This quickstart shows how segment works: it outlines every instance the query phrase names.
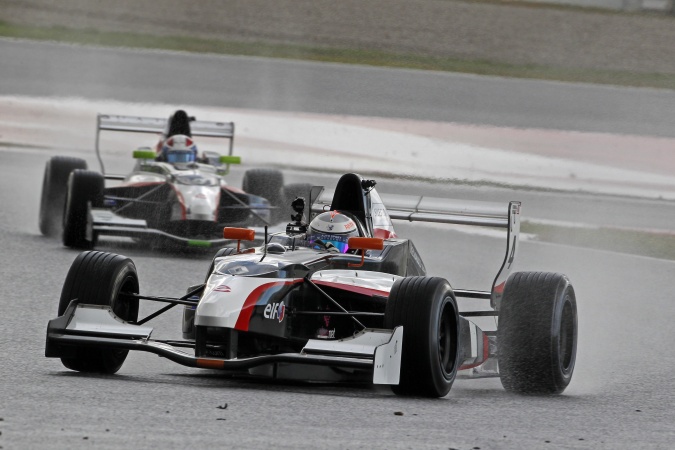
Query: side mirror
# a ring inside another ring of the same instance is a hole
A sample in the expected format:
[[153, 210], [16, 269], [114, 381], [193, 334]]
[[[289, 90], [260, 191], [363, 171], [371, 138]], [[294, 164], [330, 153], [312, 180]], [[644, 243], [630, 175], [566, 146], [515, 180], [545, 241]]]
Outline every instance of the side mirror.
[[225, 227], [223, 231], [223, 235], [224, 239], [237, 240], [237, 253], [241, 253], [240, 246], [241, 240], [253, 241], [255, 238], [255, 231], [251, 229], [245, 228]]
[[140, 148], [133, 151], [133, 159], [153, 160], [157, 157], [156, 153], [152, 150], [148, 148]]
[[218, 174], [222, 176], [229, 174], [229, 168], [230, 164], [241, 164], [241, 157], [237, 156], [227, 155], [223, 155], [219, 157], [218, 161], [221, 166], [224, 164], [225, 168], [218, 168]]
[[353, 264], [349, 263], [347, 267], [362, 267], [364, 264], [365, 250], [382, 250], [384, 247], [384, 240], [380, 238], [353, 237], [348, 239], [348, 248], [353, 249], [362, 250], [361, 258], [361, 262], [357, 264]]

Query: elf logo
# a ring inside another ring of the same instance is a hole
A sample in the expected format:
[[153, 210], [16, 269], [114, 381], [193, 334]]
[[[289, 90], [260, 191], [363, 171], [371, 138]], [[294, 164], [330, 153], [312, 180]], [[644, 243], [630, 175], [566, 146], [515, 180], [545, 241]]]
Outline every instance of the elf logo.
[[283, 321], [285, 317], [285, 311], [286, 307], [283, 301], [279, 303], [275, 303], [267, 304], [264, 310], [264, 317], [267, 319], [278, 319], [279, 323]]

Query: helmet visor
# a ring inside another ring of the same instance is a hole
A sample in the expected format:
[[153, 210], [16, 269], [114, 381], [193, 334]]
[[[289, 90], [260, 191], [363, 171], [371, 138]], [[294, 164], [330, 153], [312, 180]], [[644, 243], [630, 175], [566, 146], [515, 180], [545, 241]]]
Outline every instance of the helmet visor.
[[168, 152], [167, 157], [167, 162], [172, 163], [181, 163], [192, 162], [195, 160], [194, 151], [185, 151], [173, 150]]
[[[313, 233], [309, 238], [310, 247], [316, 249], [324, 250], [327, 245], [329, 248], [331, 243], [340, 253], [345, 253], [348, 251], [349, 247], [347, 242], [350, 236], [348, 235], [337, 235], [325, 233]], [[315, 241], [320, 240], [324, 245], [322, 245]]]

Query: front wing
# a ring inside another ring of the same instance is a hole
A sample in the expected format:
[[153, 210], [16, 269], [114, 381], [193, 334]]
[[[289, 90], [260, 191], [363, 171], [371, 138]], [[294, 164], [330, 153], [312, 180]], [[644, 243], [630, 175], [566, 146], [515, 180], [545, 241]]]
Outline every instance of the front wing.
[[237, 359], [199, 358], [184, 351], [180, 347], [191, 346], [189, 342], [160, 341], [151, 339], [152, 328], [124, 322], [111, 311], [110, 307], [84, 304], [75, 299], [70, 304], [62, 316], [48, 322], [45, 357], [67, 357], [70, 348], [85, 346], [143, 351], [153, 353], [185, 366], [230, 371], [242, 371], [276, 363], [322, 366], [345, 369], [357, 369], [363, 372], [372, 372], [372, 383], [377, 384], [399, 384], [403, 327], [398, 327], [393, 330], [366, 329], [349, 338], [336, 341], [309, 340], [301, 352], [266, 355]]

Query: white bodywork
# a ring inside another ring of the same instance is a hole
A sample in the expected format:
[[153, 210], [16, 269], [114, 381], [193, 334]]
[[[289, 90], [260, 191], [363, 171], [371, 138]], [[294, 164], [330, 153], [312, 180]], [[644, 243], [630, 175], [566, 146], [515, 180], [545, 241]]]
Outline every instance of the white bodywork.
[[167, 174], [159, 174], [143, 171], [143, 165], [126, 178], [124, 184], [129, 185], [169, 183], [174, 190], [177, 200], [172, 211], [171, 220], [194, 220], [217, 221], [217, 211], [220, 200], [221, 190], [227, 185], [224, 179], [216, 175], [211, 166], [194, 163], [195, 168], [179, 169], [168, 163], [155, 163], [152, 165], [161, 167]]
[[[206, 288], [195, 313], [195, 325], [216, 327], [235, 328], [241, 312], [247, 302], [255, 301], [252, 306], [266, 304], [266, 298], [263, 294], [269, 290], [276, 288], [301, 282], [301, 278], [292, 278], [284, 279], [237, 276], [214, 273], [208, 279]], [[353, 290], [386, 296], [388, 295], [394, 282], [401, 277], [385, 273], [356, 270], [325, 270], [312, 273], [311, 280], [319, 285], [337, 285], [346, 290]], [[261, 295], [255, 298], [250, 296]]]

